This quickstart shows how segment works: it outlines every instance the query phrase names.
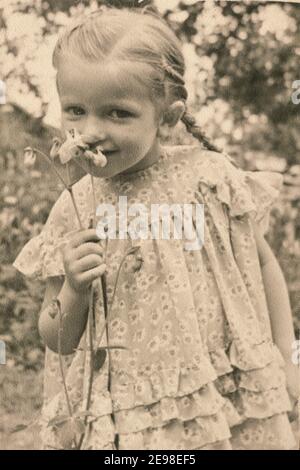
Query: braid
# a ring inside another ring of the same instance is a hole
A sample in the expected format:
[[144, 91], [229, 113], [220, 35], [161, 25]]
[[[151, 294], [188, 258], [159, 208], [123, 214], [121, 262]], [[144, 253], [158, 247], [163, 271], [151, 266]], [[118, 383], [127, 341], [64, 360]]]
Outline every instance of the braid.
[[205, 147], [209, 150], [222, 153], [222, 150], [221, 150], [209, 141], [209, 140], [197, 124], [196, 120], [193, 116], [193, 115], [186, 111], [185, 111], [182, 117], [181, 118], [182, 122], [185, 124], [187, 131], [193, 135], [196, 139], [203, 143]]
[[[181, 118], [182, 121], [185, 125], [188, 132], [190, 133], [199, 141], [204, 145], [206, 149], [220, 153], [223, 153], [220, 149], [210, 142], [203, 132], [197, 124], [195, 119], [192, 114], [185, 111]], [[165, 58], [163, 58], [162, 61], [163, 68], [166, 74], [172, 77], [173, 81], [179, 84], [178, 87], [180, 90], [180, 98], [183, 98], [184, 102], [186, 102], [188, 95], [187, 91], [185, 87], [185, 81], [183, 75], [185, 71], [176, 71], [174, 67], [170, 66]]]
[[163, 57], [162, 60], [162, 67], [164, 70], [165, 74], [166, 74], [172, 77], [172, 79], [180, 83], [180, 85], [184, 87], [185, 81], [183, 77], [181, 72], [185, 73], [184, 72], [184, 69], [183, 71], [179, 71], [177, 72], [174, 67], [170, 66], [167, 61], [165, 57]]

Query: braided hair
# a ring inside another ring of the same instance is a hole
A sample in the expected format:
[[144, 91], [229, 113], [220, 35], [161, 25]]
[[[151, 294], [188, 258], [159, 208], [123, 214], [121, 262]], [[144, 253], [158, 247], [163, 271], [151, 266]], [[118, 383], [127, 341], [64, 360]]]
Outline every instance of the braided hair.
[[92, 62], [110, 63], [108, 62], [132, 63], [132, 76], [149, 90], [151, 99], [157, 104], [158, 115], [170, 104], [178, 99], [183, 101], [185, 105], [185, 110], [181, 117], [187, 131], [195, 137], [206, 149], [221, 152], [205, 135], [197, 123], [193, 115], [187, 110], [186, 103], [188, 96], [184, 78], [185, 70], [185, 64], [179, 39], [149, 0], [127, 0], [121, 3], [117, 0], [111, 0], [97, 10], [89, 14], [78, 17], [60, 35], [54, 49], [52, 60], [54, 68], [58, 70], [59, 64], [66, 56], [77, 57]]

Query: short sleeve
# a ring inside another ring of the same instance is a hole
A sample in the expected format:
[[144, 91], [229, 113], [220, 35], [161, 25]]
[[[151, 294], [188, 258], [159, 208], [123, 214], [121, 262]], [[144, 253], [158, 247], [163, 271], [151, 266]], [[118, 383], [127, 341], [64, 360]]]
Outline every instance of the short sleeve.
[[60, 196], [52, 208], [45, 224], [40, 234], [34, 237], [26, 244], [18, 255], [13, 264], [14, 267], [26, 276], [33, 279], [45, 279], [51, 276], [59, 276], [65, 274], [62, 257], [61, 249], [71, 233], [78, 228], [76, 221], [75, 212], [72, 206], [70, 195], [66, 189]]
[[262, 231], [263, 235], [267, 233], [269, 229], [271, 211], [279, 197], [283, 187], [283, 177], [280, 173], [263, 171], [253, 172], [244, 171], [245, 183], [249, 189], [249, 191], [255, 208], [254, 213], [254, 219]]
[[240, 217], [250, 212], [250, 214], [261, 229], [264, 235], [268, 231], [269, 227], [270, 212], [280, 195], [283, 185], [283, 177], [280, 173], [268, 171], [247, 171], [238, 167], [229, 155], [210, 152], [210, 156], [204, 160], [200, 166], [200, 174], [198, 179], [200, 191], [203, 185], [213, 188], [217, 194], [218, 199], [228, 206], [228, 210], [231, 217]]

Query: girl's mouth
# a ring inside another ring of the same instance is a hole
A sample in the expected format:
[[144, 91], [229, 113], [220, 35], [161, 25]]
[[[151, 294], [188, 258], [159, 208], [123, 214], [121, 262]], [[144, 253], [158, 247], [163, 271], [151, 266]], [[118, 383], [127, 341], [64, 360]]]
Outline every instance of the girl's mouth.
[[95, 151], [96, 148], [99, 147], [99, 150], [106, 156], [116, 152], [116, 150], [107, 150], [103, 149], [102, 151], [102, 146], [98, 144], [100, 143], [98, 142], [96, 142], [92, 144], [89, 144], [89, 149], [93, 151]]

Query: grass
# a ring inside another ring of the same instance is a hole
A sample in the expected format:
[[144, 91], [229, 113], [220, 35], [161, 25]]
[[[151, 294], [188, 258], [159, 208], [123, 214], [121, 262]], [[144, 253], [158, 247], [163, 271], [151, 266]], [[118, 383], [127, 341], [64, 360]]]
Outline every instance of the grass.
[[42, 404], [42, 372], [36, 372], [28, 370], [19, 370], [15, 367], [11, 368], [0, 364], [0, 395], [1, 399], [0, 406], [0, 450], [37, 450], [39, 447], [39, 439], [34, 427], [15, 433], [11, 434], [11, 432], [18, 424], [27, 424], [32, 421], [40, 409]]

